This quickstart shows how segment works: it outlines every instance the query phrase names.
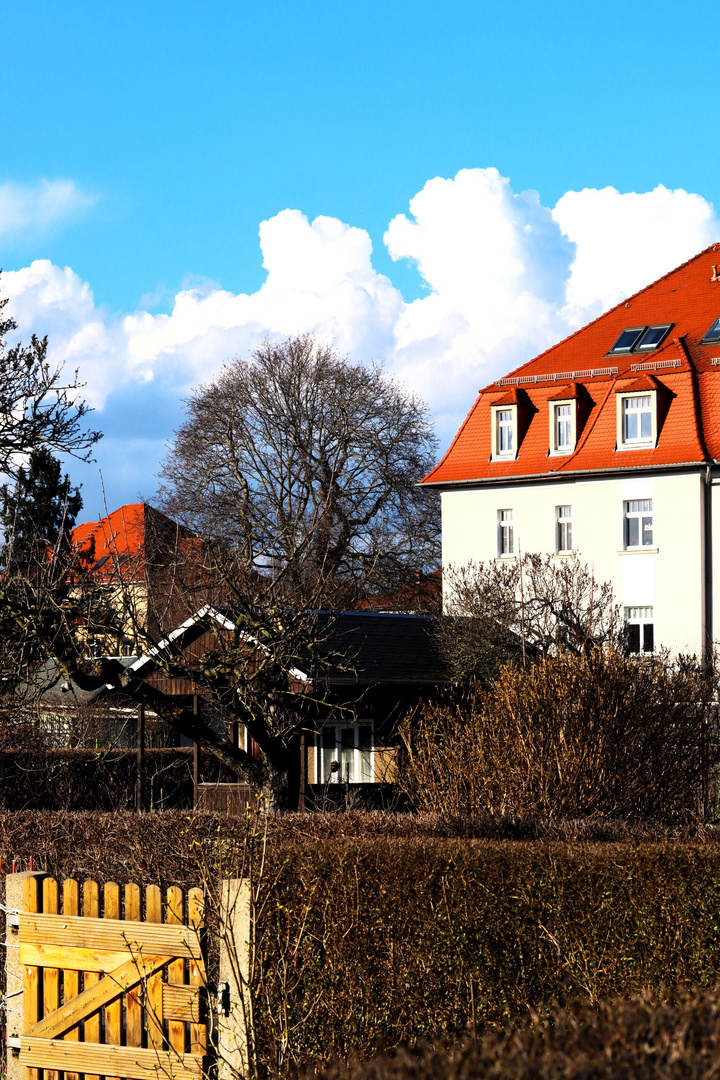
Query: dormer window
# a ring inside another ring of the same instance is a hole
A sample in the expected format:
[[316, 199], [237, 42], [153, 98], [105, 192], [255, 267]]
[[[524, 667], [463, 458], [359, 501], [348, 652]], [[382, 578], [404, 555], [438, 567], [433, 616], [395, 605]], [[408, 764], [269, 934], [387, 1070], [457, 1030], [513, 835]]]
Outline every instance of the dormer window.
[[508, 460], [513, 459], [517, 456], [518, 438], [518, 408], [517, 404], [504, 403], [504, 404], [492, 407], [492, 437], [491, 460]]
[[649, 442], [652, 438], [653, 417], [652, 412], [652, 398], [649, 394], [623, 398], [623, 443], [642, 442]]
[[555, 413], [555, 435], [556, 449], [560, 452], [566, 452], [570, 450], [572, 441], [571, 435], [572, 431], [572, 407], [571, 403], [555, 405], [554, 409]]
[[565, 401], [550, 402], [550, 446], [552, 454], [566, 454], [571, 453], [575, 446], [576, 416], [576, 403], [573, 399]]
[[496, 414], [497, 434], [497, 451], [498, 455], [509, 455], [513, 453], [514, 447], [514, 434], [513, 413], [511, 409], [498, 409]]
[[617, 398], [617, 449], [627, 449], [653, 448], [657, 442], [657, 390], [646, 390], [641, 393], [618, 393]]
[[657, 325], [625, 328], [609, 352], [613, 354], [639, 352], [647, 352], [658, 348], [666, 338], [673, 324], [659, 324]]

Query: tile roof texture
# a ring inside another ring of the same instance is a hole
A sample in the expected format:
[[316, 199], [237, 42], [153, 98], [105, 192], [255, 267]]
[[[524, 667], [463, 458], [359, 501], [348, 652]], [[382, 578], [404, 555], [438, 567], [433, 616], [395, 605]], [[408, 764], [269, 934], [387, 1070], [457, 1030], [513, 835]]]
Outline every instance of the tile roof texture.
[[[720, 263], [720, 246], [715, 244], [505, 377], [482, 390], [444, 458], [424, 479], [423, 483], [448, 484], [539, 475], [547, 476], [656, 466], [665, 467], [694, 464], [720, 459], [720, 343], [701, 345], [702, 339], [720, 314], [720, 278], [713, 279], [713, 265]], [[615, 393], [656, 390], [665, 397], [664, 408], [660, 408], [657, 447], [616, 450], [617, 420]], [[491, 406], [507, 403], [512, 390], [521, 387], [527, 411], [515, 459], [491, 461]], [[565, 400], [581, 395], [586, 399], [575, 449], [569, 455], [549, 455], [549, 409], [564, 396]], [[674, 324], [659, 349], [625, 354], [607, 354], [627, 326]]]

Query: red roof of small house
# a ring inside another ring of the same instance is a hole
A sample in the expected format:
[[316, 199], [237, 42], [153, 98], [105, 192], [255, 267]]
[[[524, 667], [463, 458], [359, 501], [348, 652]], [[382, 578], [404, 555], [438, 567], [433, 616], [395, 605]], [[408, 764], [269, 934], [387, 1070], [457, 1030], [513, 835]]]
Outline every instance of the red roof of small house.
[[178, 540], [186, 557], [190, 551], [188, 545], [197, 544], [197, 537], [145, 502], [124, 505], [98, 521], [80, 524], [72, 530], [71, 540], [88, 562], [88, 568], [95, 578], [109, 578], [121, 567], [132, 567], [132, 574], [142, 574], [144, 565], [170, 557]]
[[133, 558], [141, 554], [145, 543], [145, 534], [147, 503], [136, 503], [124, 505], [98, 521], [80, 524], [74, 528], [71, 534], [72, 543], [89, 554], [94, 541], [94, 557], [96, 566], [105, 556], [110, 556], [114, 559], [122, 556]]
[[[700, 344], [716, 319], [720, 318], [720, 246], [715, 244], [524, 365], [481, 390], [471, 410], [442, 461], [423, 479], [426, 484], [448, 485], [518, 478], [699, 464], [720, 459], [720, 343]], [[616, 450], [617, 424], [615, 392], [637, 392], [641, 389], [666, 391], [667, 408], [658, 432], [657, 447]], [[520, 440], [516, 459], [491, 461], [491, 406], [508, 403], [508, 394], [520, 388], [525, 392], [527, 415], [519, 430]], [[574, 452], [562, 456], [549, 454], [549, 402], [576, 397], [579, 391], [587, 396], [585, 414]], [[673, 324], [661, 346], [649, 352], [609, 353], [624, 328]]]

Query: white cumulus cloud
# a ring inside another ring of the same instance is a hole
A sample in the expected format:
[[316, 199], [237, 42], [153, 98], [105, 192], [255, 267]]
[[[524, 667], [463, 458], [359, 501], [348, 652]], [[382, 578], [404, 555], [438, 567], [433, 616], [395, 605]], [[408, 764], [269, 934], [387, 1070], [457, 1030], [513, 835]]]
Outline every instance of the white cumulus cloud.
[[566, 192], [557, 203], [551, 214], [562, 230], [576, 245], [577, 253], [573, 263], [567, 298], [568, 304], [580, 312], [595, 307], [607, 309], [679, 265], [719, 238], [718, 218], [712, 205], [699, 195], [658, 185], [654, 190], [644, 193], [621, 193], [613, 187]]
[[71, 179], [42, 180], [30, 185], [7, 181], [0, 184], [0, 237], [7, 238], [29, 233], [33, 234], [42, 233], [50, 227], [77, 216], [97, 201], [97, 197], [83, 190]]
[[[139, 440], [136, 458], [148, 457], [147, 475], [137, 487], [151, 487], [160, 447], [180, 418], [180, 399], [193, 386], [212, 377], [228, 357], [248, 352], [267, 336], [274, 338], [307, 331], [334, 342], [339, 350], [363, 361], [380, 360], [412, 389], [423, 393], [440, 422], [441, 439], [450, 438], [481, 386], [528, 359], [720, 237], [720, 225], [713, 206], [700, 195], [659, 186], [647, 193], [622, 193], [612, 188], [566, 192], [553, 209], [544, 205], [536, 191], [514, 192], [510, 181], [493, 168], [461, 170], [453, 179], [433, 178], [389, 224], [384, 241], [393, 260], [409, 260], [417, 268], [425, 294], [408, 304], [389, 278], [373, 268], [371, 239], [366, 231], [324, 215], [311, 221], [298, 210], [285, 209], [259, 226], [259, 242], [266, 280], [256, 292], [234, 294], [211, 282], [187, 286], [175, 295], [170, 315], [141, 310], [113, 315], [96, 305], [90, 286], [71, 270], [43, 260], [2, 276], [0, 291], [9, 294], [21, 335], [49, 333], [53, 357], [81, 370], [90, 402], [106, 412], [98, 421], [118, 440]], [[0, 186], [0, 235], [7, 215]]]

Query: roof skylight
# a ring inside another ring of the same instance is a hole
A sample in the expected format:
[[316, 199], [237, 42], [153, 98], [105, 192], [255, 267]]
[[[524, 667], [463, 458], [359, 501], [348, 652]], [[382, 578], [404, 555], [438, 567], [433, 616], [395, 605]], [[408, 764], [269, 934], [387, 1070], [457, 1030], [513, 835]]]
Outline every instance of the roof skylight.
[[720, 318], [718, 318], [711, 326], [702, 340], [702, 343], [716, 343], [720, 341]]
[[645, 331], [636, 347], [638, 351], [643, 351], [657, 348], [667, 336], [672, 324], [649, 326]]
[[620, 336], [610, 350], [611, 353], [630, 352], [634, 347], [645, 330], [646, 326], [637, 327], [624, 329]]

